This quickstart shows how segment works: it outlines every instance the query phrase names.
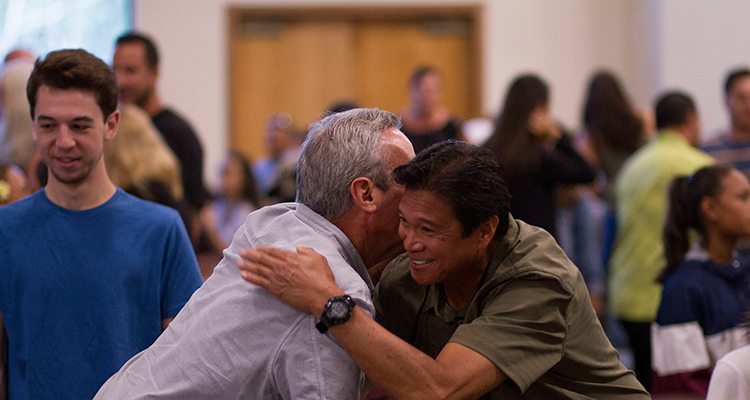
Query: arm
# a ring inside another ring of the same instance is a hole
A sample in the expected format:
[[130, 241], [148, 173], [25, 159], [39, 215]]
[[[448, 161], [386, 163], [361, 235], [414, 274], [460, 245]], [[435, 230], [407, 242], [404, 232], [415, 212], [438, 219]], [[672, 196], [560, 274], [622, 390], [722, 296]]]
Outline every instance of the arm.
[[545, 172], [554, 182], [563, 183], [579, 184], [592, 182], [596, 176], [596, 172], [576, 151], [573, 147], [568, 136], [564, 135], [556, 142], [554, 149], [542, 152], [542, 166]]
[[162, 320], [162, 332], [166, 330], [169, 324], [171, 323], [174, 318], [175, 317], [170, 317], [172, 318], [167, 318]]
[[[505, 380], [507, 376], [484, 356], [460, 344], [448, 343], [435, 360], [389, 332], [372, 319], [360, 307], [355, 307], [352, 316], [348, 322], [330, 328], [330, 332], [363, 371], [392, 397], [414, 399], [476, 399]], [[241, 251], [242, 260], [238, 264], [243, 278], [266, 289], [296, 309], [320, 317], [327, 299], [344, 293], [335, 283], [325, 258], [306, 248], [299, 247], [296, 253], [275, 249], [264, 248]]]
[[702, 302], [697, 298], [689, 287], [668, 282], [663, 289], [662, 297], [657, 316], [652, 328], [652, 348], [653, 368], [656, 373], [654, 380], [662, 387], [683, 391], [688, 391], [705, 395], [707, 390], [712, 368], [711, 357], [709, 353], [701, 322], [700, 316], [710, 311], [701, 306]]

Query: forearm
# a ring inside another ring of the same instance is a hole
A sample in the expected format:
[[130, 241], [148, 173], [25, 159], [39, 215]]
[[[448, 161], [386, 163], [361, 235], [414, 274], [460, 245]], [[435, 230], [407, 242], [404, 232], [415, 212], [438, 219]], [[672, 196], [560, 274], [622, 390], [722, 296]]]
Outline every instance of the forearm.
[[[330, 332], [369, 378], [379, 385], [394, 399], [475, 399], [493, 388], [505, 378], [501, 371], [480, 355], [460, 345], [449, 344], [435, 360], [389, 332], [372, 319], [360, 307], [355, 307], [350, 320], [344, 324], [332, 326]], [[460, 353], [450, 350], [446, 351], [449, 346], [462, 353], [460, 357], [452, 357]], [[475, 357], [482, 358], [477, 363]], [[474, 353], [467, 355], [464, 351]]]
[[[360, 307], [355, 307], [349, 321], [331, 326], [329, 331], [358, 366], [393, 398], [420, 399], [475, 399], [498, 385], [506, 378], [502, 371], [484, 356], [477, 352], [459, 344], [449, 343], [443, 348], [437, 358], [433, 359], [386, 330], [371, 318]], [[327, 300], [345, 293], [336, 285], [325, 258], [310, 249], [299, 246], [296, 253], [271, 248], [258, 248], [239, 252], [242, 258], [237, 264], [244, 280], [264, 288], [283, 301], [300, 311], [310, 313], [319, 319], [323, 313]]]

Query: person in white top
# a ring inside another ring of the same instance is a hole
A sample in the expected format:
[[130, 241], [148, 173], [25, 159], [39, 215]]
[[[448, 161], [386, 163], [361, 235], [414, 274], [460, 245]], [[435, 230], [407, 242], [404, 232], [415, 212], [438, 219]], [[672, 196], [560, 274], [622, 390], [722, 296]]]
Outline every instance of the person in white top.
[[707, 400], [721, 400], [744, 399], [750, 399], [750, 345], [746, 345], [727, 354], [718, 361], [714, 369], [710, 382], [707, 395]]

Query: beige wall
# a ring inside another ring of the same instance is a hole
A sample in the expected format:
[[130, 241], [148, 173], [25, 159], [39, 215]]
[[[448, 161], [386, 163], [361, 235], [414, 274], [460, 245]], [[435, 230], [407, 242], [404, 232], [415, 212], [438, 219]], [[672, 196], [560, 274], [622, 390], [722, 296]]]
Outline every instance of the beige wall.
[[607, 67], [620, 75], [633, 101], [640, 107], [648, 107], [657, 93], [664, 87], [680, 87], [694, 94], [704, 114], [704, 127], [714, 131], [726, 121], [720, 101], [720, 82], [727, 67], [745, 62], [749, 54], [747, 50], [750, 27], [742, 28], [741, 16], [749, 15], [750, 3], [697, 0], [469, 0], [440, 1], [400, 0], [361, 1], [342, 0], [136, 0], [136, 27], [156, 37], [163, 59], [160, 89], [165, 101], [187, 116], [201, 136], [206, 154], [206, 179], [215, 183], [218, 165], [226, 149], [228, 136], [227, 43], [226, 8], [230, 6], [344, 6], [367, 5], [391, 6], [414, 5], [482, 5], [484, 9], [483, 77], [484, 87], [483, 110], [486, 115], [493, 116], [497, 113], [507, 86], [516, 74], [529, 71], [537, 72], [548, 81], [552, 89], [552, 111], [569, 128], [578, 129], [586, 81], [596, 68]]

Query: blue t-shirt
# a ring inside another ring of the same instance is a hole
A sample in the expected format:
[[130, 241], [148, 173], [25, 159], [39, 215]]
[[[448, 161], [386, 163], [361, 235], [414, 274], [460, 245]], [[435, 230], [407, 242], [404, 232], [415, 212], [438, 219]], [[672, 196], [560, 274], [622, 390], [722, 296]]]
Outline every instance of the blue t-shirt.
[[8, 336], [7, 364], [10, 399], [91, 399], [104, 382], [132, 356], [152, 344], [161, 333], [161, 320], [175, 316], [202, 282], [197, 262], [184, 226], [177, 212], [169, 208], [135, 198], [118, 188], [114, 196], [101, 206], [85, 211], [68, 210], [53, 204], [42, 190], [24, 199], [0, 208], [0, 311]]

